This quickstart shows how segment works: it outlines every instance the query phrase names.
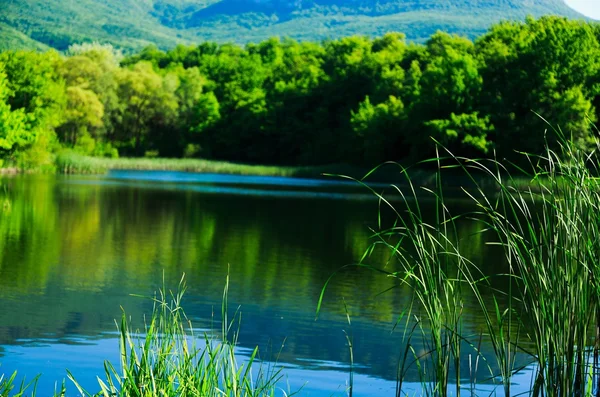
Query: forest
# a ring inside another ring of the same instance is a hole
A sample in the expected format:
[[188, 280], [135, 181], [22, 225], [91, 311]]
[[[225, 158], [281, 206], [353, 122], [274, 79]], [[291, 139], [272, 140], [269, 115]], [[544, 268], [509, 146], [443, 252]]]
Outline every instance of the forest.
[[374, 38], [355, 36], [320, 42], [304, 42], [275, 38], [244, 46], [206, 42], [193, 46], [180, 45], [165, 52], [151, 45], [136, 53], [124, 55], [109, 44], [87, 43], [70, 46], [66, 52], [3, 51], [0, 55], [0, 158], [4, 166], [16, 166], [23, 169], [52, 169], [55, 155], [65, 150], [98, 157], [195, 157], [253, 164], [292, 165], [348, 164], [370, 166], [390, 160], [410, 163], [433, 156], [436, 140], [458, 156], [517, 159], [516, 151], [538, 153], [558, 138], [549, 131], [556, 127], [583, 149], [591, 146], [600, 109], [600, 28], [598, 24], [557, 17], [498, 23], [474, 41], [442, 32], [434, 34], [423, 44], [408, 42], [402, 33], [390, 33]]

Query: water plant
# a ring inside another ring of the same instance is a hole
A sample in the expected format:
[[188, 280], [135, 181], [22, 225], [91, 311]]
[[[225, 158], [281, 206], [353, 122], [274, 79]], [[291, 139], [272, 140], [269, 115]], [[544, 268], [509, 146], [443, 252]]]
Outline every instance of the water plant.
[[[543, 395], [554, 396], [592, 395], [590, 380], [598, 376], [598, 369], [591, 364], [592, 349], [597, 351], [598, 336], [590, 333], [592, 325], [596, 325], [599, 299], [598, 287], [600, 240], [600, 193], [596, 178], [599, 163], [596, 152], [587, 153], [570, 140], [561, 139], [556, 151], [548, 147], [542, 156], [528, 156], [532, 170], [530, 186], [524, 190], [510, 189], [504, 180], [511, 175], [496, 160], [490, 167], [481, 162], [468, 162], [467, 167], [486, 173], [497, 182], [499, 189], [497, 196], [493, 198], [479, 190], [475, 193], [468, 193], [479, 209], [479, 221], [494, 232], [504, 250], [515, 287], [511, 292], [521, 302], [520, 319], [528, 331], [527, 336], [536, 349], [530, 353], [536, 364], [536, 375], [531, 392], [533, 396]], [[596, 345], [594, 349], [587, 348]]]
[[[379, 200], [380, 206], [377, 229], [373, 230], [374, 242], [365, 253], [357, 266], [377, 271], [397, 280], [399, 285], [407, 285], [412, 293], [411, 303], [397, 323], [404, 322], [404, 330], [411, 330], [409, 335], [405, 335], [407, 342], [399, 367], [397, 395], [402, 395], [402, 374], [412, 358], [412, 364], [419, 366], [422, 380], [422, 394], [430, 396], [447, 396], [453, 370], [456, 396], [461, 394], [461, 347], [463, 343], [462, 328], [462, 309], [464, 305], [462, 291], [466, 272], [461, 269], [468, 264], [459, 251], [457, 230], [455, 223], [456, 217], [452, 215], [444, 202], [441, 173], [435, 174], [434, 188], [423, 187], [419, 189], [412, 181], [409, 169], [400, 166], [403, 188], [392, 184], [393, 196], [400, 196], [400, 203], [395, 203], [386, 195], [375, 190], [362, 182]], [[383, 268], [370, 265], [367, 258], [380, 246], [389, 251], [389, 260]], [[410, 342], [417, 330], [421, 332], [423, 346], [418, 353]], [[424, 200], [434, 200], [435, 214], [425, 214], [420, 204]], [[383, 211], [391, 211], [393, 219], [390, 226], [385, 226]], [[322, 291], [317, 311], [319, 311], [327, 284]]]
[[363, 169], [346, 165], [304, 166], [295, 167], [242, 164], [220, 161], [202, 159], [176, 158], [109, 158], [85, 156], [73, 151], [65, 150], [57, 155], [55, 159], [56, 168], [59, 173], [70, 174], [102, 174], [110, 170], [155, 170], [229, 174], [290, 177], [295, 176], [309, 176], [318, 177], [322, 172], [335, 170], [339, 172], [345, 172], [355, 175], [364, 173]]
[[[229, 282], [227, 278], [223, 296], [221, 339], [216, 338], [207, 330], [197, 337], [191, 322], [186, 316], [181, 305], [185, 289], [183, 277], [178, 288], [175, 292], [162, 288], [153, 299], [154, 305], [152, 314], [141, 332], [133, 329], [124, 312], [119, 325], [120, 362], [118, 368], [108, 361], [104, 363], [105, 372], [103, 378], [98, 377], [99, 391], [92, 393], [85, 389], [67, 369], [67, 374], [81, 396], [176, 396], [263, 397], [289, 394], [276, 385], [281, 378], [281, 370], [272, 365], [264, 365], [258, 362], [258, 348], [254, 349], [248, 359], [241, 362], [235, 351], [239, 329], [239, 312], [235, 313], [231, 321], [228, 320], [227, 298]], [[37, 378], [27, 384], [23, 382], [17, 387], [15, 383], [17, 373], [8, 378], [0, 377], [0, 397], [29, 395], [35, 397]], [[64, 383], [62, 389], [55, 393], [56, 397], [65, 396], [66, 390]], [[48, 395], [46, 390], [41, 395]]]
[[[400, 355], [397, 395], [401, 395], [403, 379], [407, 366], [416, 366], [422, 382], [422, 394], [446, 397], [454, 387], [454, 394], [459, 396], [469, 373], [472, 394], [475, 382], [472, 371], [461, 368], [461, 349], [468, 346], [491, 374], [484, 381], [499, 384], [504, 395], [511, 396], [512, 376], [524, 367], [516, 364], [517, 356], [525, 357], [534, 373], [528, 394], [532, 396], [592, 396], [599, 390], [600, 332], [600, 193], [598, 152], [566, 138], [556, 130], [557, 142], [540, 155], [522, 154], [529, 164], [530, 170], [496, 160], [481, 160], [457, 157], [440, 146], [443, 155], [427, 161], [437, 165], [435, 188], [414, 185], [410, 178], [410, 169], [399, 166], [403, 181], [385, 193], [371, 190], [381, 203], [378, 223], [373, 235], [374, 241], [357, 266], [378, 271], [410, 288], [413, 298], [410, 305], [403, 312], [405, 340], [404, 353]], [[490, 244], [500, 247], [507, 271], [489, 275], [483, 271], [484, 265], [469, 257], [463, 247], [472, 236], [461, 235], [456, 226], [457, 221], [474, 223]], [[461, 191], [474, 205], [474, 210], [452, 215], [448, 208], [442, 176], [446, 170], [461, 170], [470, 181]], [[462, 309], [467, 294], [472, 294], [485, 325], [485, 334], [466, 334], [462, 328]], [[390, 253], [390, 261], [382, 268], [369, 265], [369, 256], [380, 245]], [[435, 200], [435, 214], [423, 214], [420, 204], [425, 200]], [[508, 289], [500, 291], [492, 287], [491, 279], [501, 279]], [[481, 339], [493, 347], [491, 352], [480, 351]], [[422, 339], [425, 350], [416, 351], [414, 339]]]
[[56, 155], [55, 160], [55, 164], [57, 172], [65, 174], [101, 174], [106, 172], [107, 168], [103, 163], [103, 159], [95, 157], [84, 156], [75, 152], [67, 150], [64, 150]]

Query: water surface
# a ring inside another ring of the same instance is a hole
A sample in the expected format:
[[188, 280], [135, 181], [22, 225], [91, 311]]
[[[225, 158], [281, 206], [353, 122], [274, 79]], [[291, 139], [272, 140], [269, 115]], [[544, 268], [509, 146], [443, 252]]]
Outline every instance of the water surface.
[[[282, 366], [291, 390], [303, 387], [302, 395], [316, 396], [345, 395], [350, 358], [345, 334], [352, 336], [354, 343], [355, 392], [359, 395], [394, 395], [398, 360], [405, 347], [402, 326], [393, 328], [410, 301], [408, 290], [396, 286], [393, 280], [374, 272], [356, 269], [340, 272], [327, 288], [323, 309], [317, 321], [314, 317], [321, 289], [331, 275], [345, 265], [357, 262], [371, 242], [372, 229], [377, 226], [378, 201], [363, 187], [347, 181], [250, 177], [170, 172], [117, 171], [104, 176], [19, 176], [1, 179], [0, 199], [0, 372], [18, 371], [29, 379], [41, 372], [39, 390], [51, 390], [66, 377], [67, 367], [84, 386], [96, 392], [96, 375], [103, 374], [103, 360], [119, 363], [115, 319], [120, 318], [122, 309], [141, 327], [143, 315], [151, 312], [152, 301], [132, 295], [150, 296], [164, 284], [174, 289], [184, 273], [188, 288], [183, 305], [198, 330], [220, 329], [220, 304], [228, 272], [230, 277], [229, 308], [232, 313], [239, 308], [242, 314], [239, 353], [242, 357], [259, 345], [262, 359]], [[465, 250], [494, 271], [504, 266], [480, 237], [464, 243]], [[473, 301], [464, 308], [465, 334], [477, 335], [484, 331]], [[418, 393], [418, 373], [413, 369], [406, 374], [407, 392]], [[379, 250], [368, 261], [383, 266], [388, 256]], [[473, 224], [461, 223], [465, 235], [475, 231]], [[469, 204], [455, 201], [457, 213]], [[344, 301], [352, 319], [348, 324]], [[464, 359], [468, 367], [468, 351]]]

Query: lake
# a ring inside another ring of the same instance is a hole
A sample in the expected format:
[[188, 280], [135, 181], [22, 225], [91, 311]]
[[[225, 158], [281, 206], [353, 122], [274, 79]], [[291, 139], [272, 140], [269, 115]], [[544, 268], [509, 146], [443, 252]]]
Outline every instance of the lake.
[[[143, 317], [152, 311], [151, 296], [164, 285], [174, 290], [185, 273], [187, 289], [182, 306], [198, 331], [220, 330], [221, 302], [227, 274], [230, 278], [229, 312], [241, 312], [239, 355], [243, 359], [258, 345], [263, 363], [284, 367], [282, 388], [310, 396], [345, 395], [349, 377], [350, 354], [345, 335], [353, 339], [354, 369], [354, 392], [362, 396], [395, 395], [398, 360], [405, 347], [402, 323], [394, 327], [411, 298], [409, 291], [382, 274], [353, 267], [337, 274], [329, 284], [318, 320], [315, 312], [323, 286], [334, 272], [359, 260], [372, 241], [370, 237], [378, 221], [378, 202], [366, 188], [344, 181], [210, 175], [169, 172], [114, 171], [102, 176], [22, 175], [0, 179], [0, 374], [17, 370], [28, 379], [42, 373], [37, 389], [51, 391], [64, 379], [68, 368], [83, 386], [94, 392], [98, 390], [96, 376], [103, 374], [104, 359], [117, 365], [119, 357], [116, 320], [121, 317], [122, 308], [138, 327], [143, 327]], [[502, 257], [479, 236], [461, 244], [472, 258], [480, 260], [493, 274], [503, 271]], [[473, 336], [485, 332], [474, 300], [468, 301], [463, 313], [465, 333]], [[529, 389], [531, 369], [525, 369], [515, 377], [515, 393]], [[418, 374], [414, 369], [406, 374], [406, 393], [419, 393]], [[383, 249], [370, 256], [369, 263], [384, 267], [388, 255]], [[483, 371], [476, 390], [495, 390]], [[452, 202], [458, 213], [470, 206], [468, 202], [457, 200]], [[465, 350], [464, 363], [475, 357], [474, 351]], [[474, 229], [473, 224], [462, 222], [458, 227]], [[352, 323], [347, 321], [346, 306]]]

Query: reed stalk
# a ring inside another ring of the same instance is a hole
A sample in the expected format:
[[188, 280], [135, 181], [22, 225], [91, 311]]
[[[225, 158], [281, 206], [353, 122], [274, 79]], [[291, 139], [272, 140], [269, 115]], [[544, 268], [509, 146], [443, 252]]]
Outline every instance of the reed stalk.
[[[163, 287], [154, 298], [154, 310], [142, 333], [132, 329], [125, 313], [118, 324], [120, 353], [119, 369], [109, 362], [105, 362], [104, 380], [98, 377], [99, 391], [92, 393], [84, 389], [67, 369], [68, 376], [81, 396], [112, 397], [116, 396], [173, 397], [201, 396], [206, 397], [270, 397], [276, 394], [289, 395], [276, 385], [281, 378], [281, 370], [270, 366], [263, 366], [258, 360], [258, 348], [254, 349], [249, 358], [241, 364], [235, 353], [238, 333], [239, 315], [235, 315], [230, 323], [227, 319], [228, 278], [224, 291], [222, 307], [223, 320], [220, 341], [207, 333], [197, 336], [181, 305], [185, 289], [183, 278], [177, 291], [168, 293]], [[15, 384], [17, 373], [9, 377], [0, 376], [0, 397], [36, 396], [37, 377], [30, 383]], [[66, 388], [63, 382], [62, 389], [54, 393], [55, 397], [66, 396]], [[42, 391], [43, 396], [51, 395], [46, 391]]]
[[[590, 346], [594, 345], [592, 327], [597, 325], [600, 234], [599, 190], [592, 173], [599, 165], [596, 156], [585, 152], [569, 141], [563, 140], [557, 152], [548, 148], [543, 156], [528, 156], [533, 170], [529, 187], [524, 190], [510, 189], [510, 174], [497, 160], [488, 165], [481, 162], [458, 159], [469, 172], [483, 172], [496, 181], [499, 191], [492, 197], [481, 189], [467, 193], [478, 207], [478, 222], [494, 232], [503, 249], [510, 271], [510, 283], [515, 286], [509, 292], [510, 300], [519, 302], [520, 321], [527, 330], [526, 336], [535, 347], [532, 357], [537, 365], [531, 396], [577, 396], [592, 395], [589, 379], [597, 377], [598, 369], [591, 365]], [[501, 350], [494, 338], [503, 339], [500, 328], [497, 333], [489, 332], [500, 361], [511, 362], [507, 355], [511, 345], [503, 343]], [[505, 387], [509, 387], [508, 379], [513, 368], [508, 367], [502, 371]], [[509, 306], [506, 313], [514, 312]]]

